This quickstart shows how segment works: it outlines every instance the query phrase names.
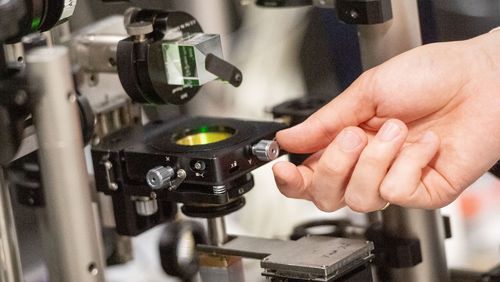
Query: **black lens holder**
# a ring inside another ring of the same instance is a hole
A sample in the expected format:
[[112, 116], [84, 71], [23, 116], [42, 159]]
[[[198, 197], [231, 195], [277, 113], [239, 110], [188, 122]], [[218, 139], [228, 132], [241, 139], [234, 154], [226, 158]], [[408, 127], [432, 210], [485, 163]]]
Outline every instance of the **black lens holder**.
[[[265, 122], [249, 121], [225, 118], [191, 117], [182, 117], [174, 120], [154, 122], [121, 130], [106, 137], [97, 145], [92, 148], [92, 154], [97, 190], [111, 196], [122, 202], [126, 199], [145, 197], [161, 202], [180, 203], [184, 205], [183, 210], [190, 216], [210, 218], [225, 215], [242, 207], [245, 203], [241, 199], [254, 185], [251, 171], [267, 163], [255, 156], [251, 148], [262, 140], [272, 140], [278, 130], [285, 128], [284, 124], [273, 122]], [[177, 144], [178, 136], [182, 136], [187, 132], [199, 132], [201, 128], [209, 130], [213, 129], [234, 130], [229, 138], [216, 142], [194, 146]], [[172, 176], [171, 182], [175, 182], [179, 177], [179, 171], [183, 171], [184, 178], [178, 187], [165, 186], [160, 189], [152, 188], [148, 183], [147, 176], [150, 171], [161, 167], [177, 172], [177, 176]], [[118, 230], [124, 213], [114, 205]]]

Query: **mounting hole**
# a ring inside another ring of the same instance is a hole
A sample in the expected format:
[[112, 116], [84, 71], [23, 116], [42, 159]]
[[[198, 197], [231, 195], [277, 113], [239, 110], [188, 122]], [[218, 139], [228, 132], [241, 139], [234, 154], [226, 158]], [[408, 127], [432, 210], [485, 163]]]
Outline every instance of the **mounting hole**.
[[90, 74], [88, 78], [89, 80], [89, 85], [93, 87], [94, 86], [95, 86], [99, 83], [99, 79], [97, 74]]
[[25, 60], [24, 59], [22, 56], [19, 56], [17, 59], [18, 62], [21, 63]]
[[88, 271], [91, 275], [96, 276], [99, 272], [99, 271], [95, 263], [90, 263], [88, 267]]
[[116, 61], [115, 58], [110, 57], [108, 60], [109, 65], [113, 67], [117, 66], [116, 65]]

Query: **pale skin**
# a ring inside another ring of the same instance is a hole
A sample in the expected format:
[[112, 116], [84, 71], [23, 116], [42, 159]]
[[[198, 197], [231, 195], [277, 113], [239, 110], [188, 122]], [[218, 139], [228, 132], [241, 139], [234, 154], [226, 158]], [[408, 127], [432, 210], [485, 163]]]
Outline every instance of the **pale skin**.
[[296, 166], [288, 162], [280, 162], [274, 165], [273, 170], [278, 188], [286, 197], [310, 200], [322, 211], [334, 211], [346, 205], [355, 211], [368, 212], [382, 209], [387, 203], [412, 208], [434, 209], [446, 206], [454, 200], [471, 184], [496, 163], [500, 156], [500, 32], [493, 32], [469, 40], [428, 45], [414, 49], [364, 73], [348, 89], [301, 124], [277, 133], [277, 140], [282, 148], [292, 153], [314, 153], [302, 165]]

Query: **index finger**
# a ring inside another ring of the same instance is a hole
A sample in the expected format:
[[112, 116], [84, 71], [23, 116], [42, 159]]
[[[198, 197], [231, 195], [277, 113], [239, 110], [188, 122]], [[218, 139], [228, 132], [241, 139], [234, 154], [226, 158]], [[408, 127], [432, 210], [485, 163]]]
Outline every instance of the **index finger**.
[[370, 80], [373, 72], [369, 71], [360, 76], [352, 85], [341, 94], [319, 110], [302, 123], [291, 128], [283, 130], [277, 133], [276, 137], [278, 142], [283, 149], [293, 153], [312, 153], [324, 148], [331, 143], [338, 133], [344, 128], [350, 126], [356, 126], [368, 120], [375, 115], [376, 106], [368, 94], [371, 90]]

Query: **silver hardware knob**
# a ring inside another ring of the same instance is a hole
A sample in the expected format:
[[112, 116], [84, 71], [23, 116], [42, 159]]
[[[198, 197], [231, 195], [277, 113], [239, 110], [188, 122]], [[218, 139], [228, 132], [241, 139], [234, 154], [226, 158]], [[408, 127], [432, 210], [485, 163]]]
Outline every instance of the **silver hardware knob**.
[[148, 199], [137, 199], [135, 202], [136, 211], [138, 215], [143, 216], [150, 216], [154, 214], [158, 211], [158, 205], [157, 200], [146, 198]]
[[252, 146], [252, 154], [262, 161], [270, 161], [274, 160], [279, 156], [280, 150], [279, 146], [277, 142], [273, 140], [262, 140], [256, 144]]
[[158, 166], [148, 171], [146, 178], [147, 184], [153, 189], [161, 189], [165, 187], [170, 184], [170, 182], [171, 178], [175, 176], [176, 174], [173, 168], [169, 166], [165, 167], [161, 166]]

